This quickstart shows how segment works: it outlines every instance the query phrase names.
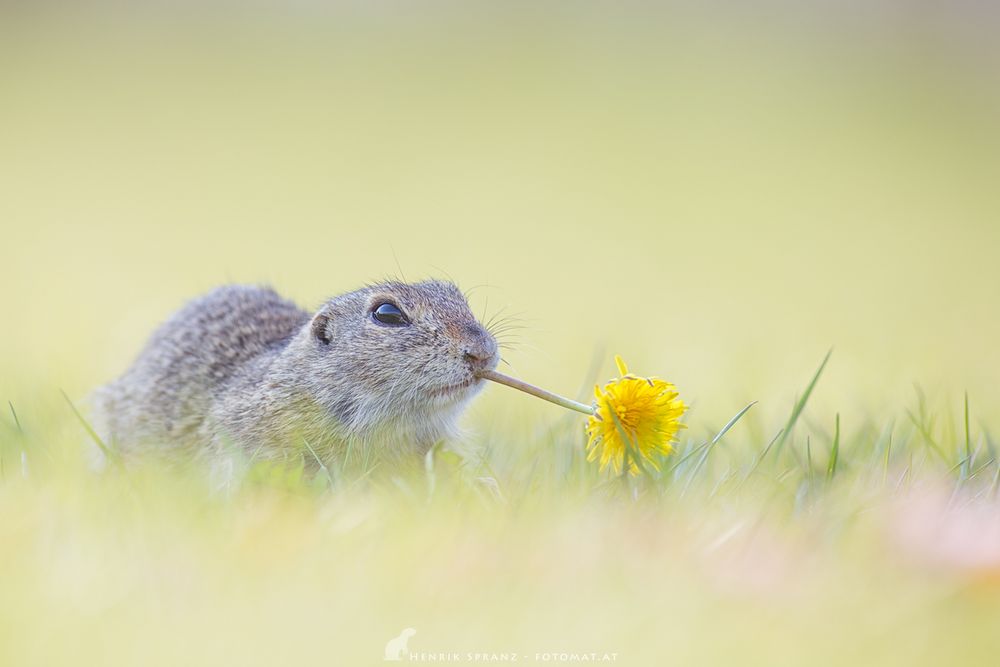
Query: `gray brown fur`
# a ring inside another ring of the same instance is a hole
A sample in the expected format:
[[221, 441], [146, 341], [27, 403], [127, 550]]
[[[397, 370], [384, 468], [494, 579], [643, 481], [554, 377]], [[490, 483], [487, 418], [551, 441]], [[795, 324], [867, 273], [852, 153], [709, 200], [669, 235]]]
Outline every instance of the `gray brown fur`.
[[[358, 448], [420, 452], [453, 433], [457, 417], [482, 384], [473, 371], [497, 365], [497, 343], [474, 317], [462, 293], [451, 282], [429, 281], [415, 284], [388, 282], [369, 286], [331, 299], [312, 315], [266, 287], [224, 286], [188, 303], [155, 332], [133, 365], [118, 379], [94, 393], [95, 422], [104, 436], [127, 457], [148, 448], [164, 453], [217, 454], [229, 446], [271, 457], [302, 450], [304, 441], [321, 456], [354, 443]], [[397, 305], [411, 322], [406, 326], [387, 326], [372, 319], [372, 310], [384, 301]]]

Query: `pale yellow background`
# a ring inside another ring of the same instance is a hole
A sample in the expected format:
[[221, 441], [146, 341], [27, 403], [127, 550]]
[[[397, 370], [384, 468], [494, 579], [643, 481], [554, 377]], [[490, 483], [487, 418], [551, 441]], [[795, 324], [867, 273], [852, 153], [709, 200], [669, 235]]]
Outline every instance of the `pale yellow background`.
[[[577, 395], [598, 352], [602, 379], [612, 374], [611, 355], [620, 352], [638, 372], [668, 376], [695, 407], [691, 421], [707, 430], [755, 398], [765, 422], [777, 426], [829, 347], [836, 351], [810, 412], [827, 425], [838, 410], [855, 422], [889, 419], [913, 401], [913, 381], [956, 410], [964, 388], [983, 409], [997, 398], [1000, 273], [1000, 99], [996, 50], [989, 43], [986, 19], [899, 9], [897, 14], [820, 7], [752, 11], [551, 6], [543, 10], [344, 4], [325, 9], [305, 4], [175, 11], [154, 5], [138, 9], [7, 8], [0, 16], [0, 211], [4, 323], [0, 331], [0, 395], [26, 406], [58, 400], [58, 387], [76, 398], [123, 370], [154, 326], [185, 300], [225, 281], [267, 282], [310, 307], [331, 295], [389, 275], [451, 277], [472, 292], [475, 309], [491, 314], [502, 308], [523, 320], [507, 370], [549, 388]], [[553, 410], [494, 386], [471, 414], [480, 421], [500, 406], [549, 417]]]

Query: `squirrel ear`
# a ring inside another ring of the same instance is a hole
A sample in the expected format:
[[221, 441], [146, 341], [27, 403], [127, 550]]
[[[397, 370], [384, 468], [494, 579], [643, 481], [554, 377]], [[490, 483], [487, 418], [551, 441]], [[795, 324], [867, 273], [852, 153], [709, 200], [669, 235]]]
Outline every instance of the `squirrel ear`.
[[324, 312], [319, 312], [314, 318], [312, 322], [311, 328], [313, 336], [323, 343], [327, 345], [332, 341], [328, 330], [329, 320], [329, 316]]

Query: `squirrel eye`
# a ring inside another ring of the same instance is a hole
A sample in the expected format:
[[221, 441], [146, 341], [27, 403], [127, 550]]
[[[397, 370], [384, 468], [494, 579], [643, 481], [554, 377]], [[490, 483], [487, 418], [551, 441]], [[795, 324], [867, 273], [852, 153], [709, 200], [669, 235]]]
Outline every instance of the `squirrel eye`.
[[386, 302], [379, 305], [372, 311], [372, 318], [377, 322], [384, 325], [395, 326], [403, 326], [409, 324], [402, 312], [398, 307], [391, 303]]

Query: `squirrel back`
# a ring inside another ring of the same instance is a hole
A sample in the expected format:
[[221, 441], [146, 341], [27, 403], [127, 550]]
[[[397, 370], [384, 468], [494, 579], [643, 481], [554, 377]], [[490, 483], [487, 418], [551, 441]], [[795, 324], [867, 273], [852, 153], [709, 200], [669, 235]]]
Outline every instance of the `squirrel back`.
[[195, 449], [203, 437], [207, 408], [224, 394], [228, 385], [252, 368], [274, 357], [309, 319], [308, 313], [268, 288], [234, 285], [217, 288], [185, 305], [155, 331], [134, 363], [121, 378], [95, 392], [93, 401], [104, 431], [114, 445], [127, 451], [141, 443], [159, 442], [186, 449]]

